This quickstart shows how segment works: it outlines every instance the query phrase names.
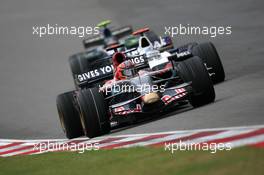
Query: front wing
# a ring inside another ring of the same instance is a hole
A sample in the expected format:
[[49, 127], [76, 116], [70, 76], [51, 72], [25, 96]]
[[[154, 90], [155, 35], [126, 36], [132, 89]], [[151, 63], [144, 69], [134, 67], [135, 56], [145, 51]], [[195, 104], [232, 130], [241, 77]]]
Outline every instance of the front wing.
[[[160, 92], [160, 103], [158, 111], [159, 110], [161, 111], [172, 104], [174, 104], [184, 100], [186, 100], [186, 98], [192, 91], [191, 82], [188, 83], [185, 83], [177, 86], [166, 89], [165, 90], [164, 92]], [[144, 111], [144, 105], [143, 103], [139, 103], [135, 100], [128, 100], [131, 102], [127, 103], [124, 103], [124, 102], [120, 105], [117, 104], [112, 106], [109, 106], [109, 109], [112, 115], [116, 116], [117, 115], [124, 115], [142, 113], [152, 113], [148, 111]], [[156, 107], [155, 108], [152, 112], [153, 112], [157, 111]]]

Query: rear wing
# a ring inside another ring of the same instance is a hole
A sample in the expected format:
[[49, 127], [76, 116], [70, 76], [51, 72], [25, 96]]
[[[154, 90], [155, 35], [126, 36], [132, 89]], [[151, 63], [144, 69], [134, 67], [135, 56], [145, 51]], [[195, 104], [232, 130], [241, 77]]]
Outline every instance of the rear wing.
[[112, 31], [112, 35], [113, 35], [119, 39], [120, 39], [127, 36], [132, 34], [133, 30], [132, 26], [125, 26], [120, 28], [119, 28]]
[[[104, 39], [105, 39], [103, 35], [98, 35], [88, 38], [84, 39], [83, 42], [84, 48], [88, 48], [93, 47], [104, 45]], [[118, 40], [125, 37], [130, 35], [131, 33], [132, 35], [133, 30], [132, 26], [126, 26], [116, 29], [111, 30], [113, 36], [117, 38]]]
[[83, 45], [85, 49], [92, 47], [99, 46], [104, 44], [104, 40], [103, 36], [99, 35], [96, 35], [96, 36], [84, 39], [83, 41]]

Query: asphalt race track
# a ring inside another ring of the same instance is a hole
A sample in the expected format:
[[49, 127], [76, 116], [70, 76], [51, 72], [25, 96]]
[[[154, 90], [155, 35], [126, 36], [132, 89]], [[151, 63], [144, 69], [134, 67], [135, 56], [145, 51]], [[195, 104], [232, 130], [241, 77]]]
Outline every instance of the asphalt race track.
[[21, 139], [42, 138], [65, 138], [61, 130], [57, 114], [55, 100], [57, 94], [74, 88], [68, 62], [68, 56], [76, 52], [82, 51], [81, 38], [62, 36], [52, 36], [40, 38], [32, 34], [32, 26], [51, 24], [57, 24], [71, 26], [84, 26], [89, 25], [93, 26], [103, 19], [111, 19], [116, 26], [131, 24], [136, 28], [148, 26], [161, 34], [165, 33], [164, 26], [176, 26], [180, 23], [204, 26], [232, 26], [232, 34], [219, 36], [212, 38], [210, 36], [194, 35], [187, 36], [183, 35], [174, 38], [174, 42], [179, 45], [192, 41], [204, 41], [209, 40], [213, 42], [218, 50], [225, 68], [227, 80], [215, 86], [216, 94], [216, 102], [212, 104], [196, 109], [186, 108], [172, 113], [156, 120], [116, 131], [112, 134], [129, 134], [206, 128], [240, 126], [257, 125], [264, 124], [264, 35], [263, 10], [264, 2], [260, 0], [249, 1], [245, 0], [230, 1], [226, 0], [159, 0], [152, 1], [132, 0], [117, 0], [113, 1], [105, 0], [78, 0], [74, 1], [66, 0], [37, 0], [2, 0], [0, 7], [0, 111], [0, 138], [17, 138]]

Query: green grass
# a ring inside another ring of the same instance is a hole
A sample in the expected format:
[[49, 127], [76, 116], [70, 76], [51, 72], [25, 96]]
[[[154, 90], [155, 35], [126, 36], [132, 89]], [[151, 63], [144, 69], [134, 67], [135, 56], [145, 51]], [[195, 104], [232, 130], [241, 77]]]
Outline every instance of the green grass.
[[248, 147], [244, 147], [227, 151], [223, 151], [212, 154], [208, 152], [196, 151], [178, 151], [173, 154], [160, 148], [136, 148], [112, 150], [88, 151], [82, 154], [73, 152], [47, 153], [38, 155], [9, 157], [5, 158], [0, 158], [0, 174], [7, 175], [37, 174], [44, 175], [61, 174], [65, 175], [90, 174], [103, 175], [132, 174], [143, 174], [158, 175], [165, 174], [190, 175], [188, 174], [203, 175], [208, 174], [215, 175], [233, 174], [231, 175], [259, 174], [264, 175], [264, 149]]

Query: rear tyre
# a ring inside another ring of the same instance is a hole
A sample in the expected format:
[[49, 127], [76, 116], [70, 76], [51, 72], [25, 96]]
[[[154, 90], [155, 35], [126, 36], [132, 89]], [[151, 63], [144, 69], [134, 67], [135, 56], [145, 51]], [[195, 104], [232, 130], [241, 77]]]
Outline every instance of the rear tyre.
[[190, 102], [192, 106], [197, 107], [213, 102], [215, 99], [215, 93], [213, 85], [208, 73], [202, 61], [199, 57], [195, 56], [179, 63], [177, 66], [180, 75], [184, 82], [192, 82], [193, 91], [190, 97]]
[[192, 54], [195, 56], [198, 56], [203, 59], [204, 62], [208, 68], [212, 68], [212, 72], [215, 74], [212, 74], [211, 78], [214, 84], [217, 83], [221, 82], [225, 80], [225, 74], [223, 66], [219, 56], [214, 45], [210, 42], [206, 42], [208, 43], [203, 43], [193, 46], [192, 50]]
[[87, 137], [91, 138], [109, 133], [110, 131], [110, 124], [109, 117], [107, 111], [107, 106], [105, 103], [104, 97], [102, 93], [100, 93], [98, 88], [91, 88], [89, 89], [85, 89], [81, 90], [77, 98], [79, 104], [80, 112], [80, 116], [83, 128]]
[[73, 92], [67, 92], [57, 96], [56, 102], [57, 104], [57, 108], [61, 125], [63, 130], [66, 135], [66, 137], [70, 139], [82, 136], [84, 135], [81, 123], [78, 112], [74, 105], [74, 103]]

